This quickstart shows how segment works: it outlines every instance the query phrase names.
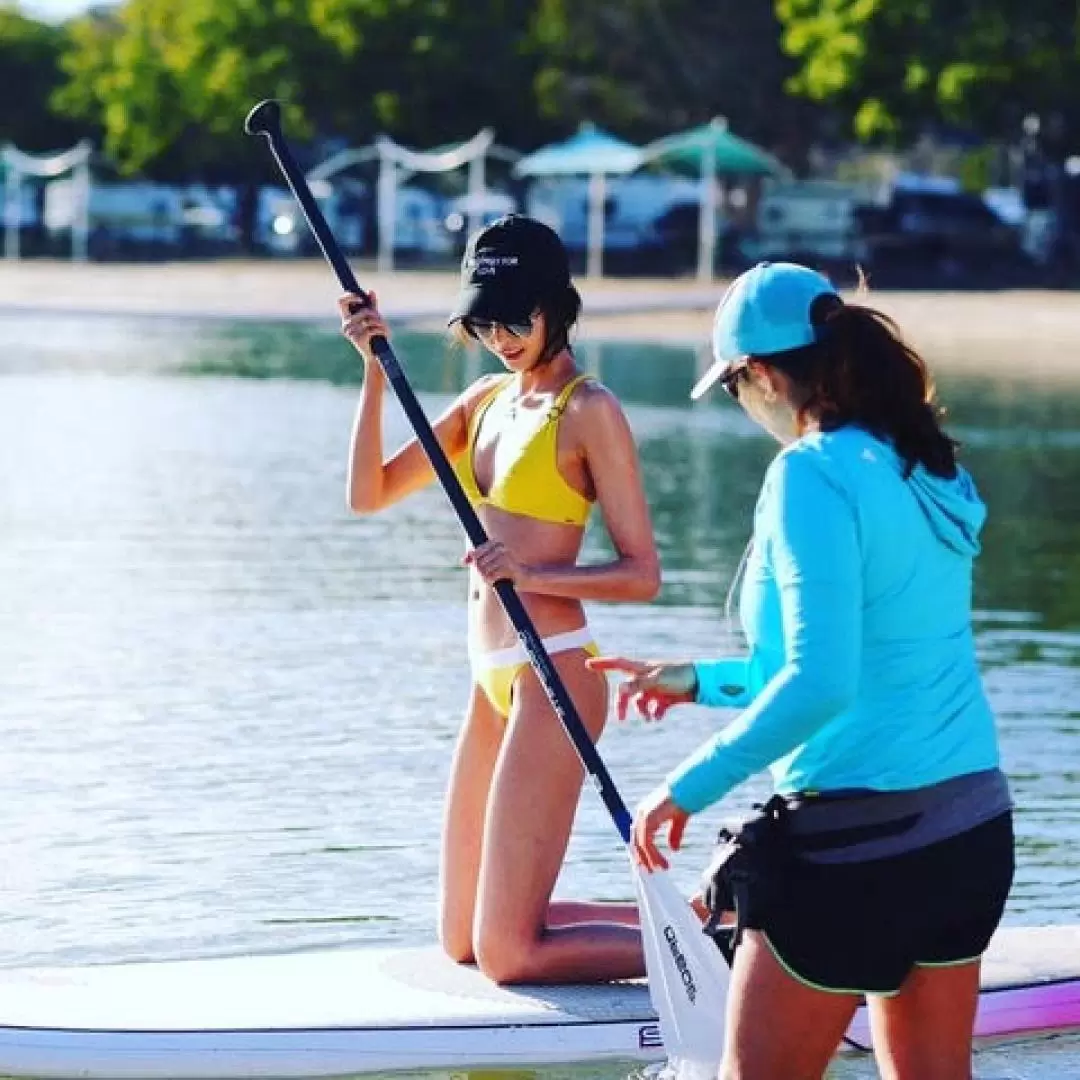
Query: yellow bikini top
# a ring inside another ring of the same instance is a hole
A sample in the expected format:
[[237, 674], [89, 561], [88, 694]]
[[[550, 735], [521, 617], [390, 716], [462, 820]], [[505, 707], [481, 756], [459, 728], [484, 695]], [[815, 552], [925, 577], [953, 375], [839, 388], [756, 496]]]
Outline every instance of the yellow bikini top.
[[453, 466], [470, 504], [492, 506], [508, 512], [544, 521], [584, 526], [593, 504], [569, 485], [559, 471], [557, 464], [557, 439], [559, 420], [572, 393], [579, 384], [590, 376], [580, 375], [569, 382], [559, 394], [555, 402], [532, 431], [500, 435], [500, 447], [509, 439], [519, 440], [516, 455], [503, 473], [495, 478], [490, 491], [486, 495], [480, 492], [473, 465], [474, 451], [483, 417], [493, 402], [510, 384], [514, 377], [510, 375], [500, 381], [479, 402], [470, 421], [466, 450]]

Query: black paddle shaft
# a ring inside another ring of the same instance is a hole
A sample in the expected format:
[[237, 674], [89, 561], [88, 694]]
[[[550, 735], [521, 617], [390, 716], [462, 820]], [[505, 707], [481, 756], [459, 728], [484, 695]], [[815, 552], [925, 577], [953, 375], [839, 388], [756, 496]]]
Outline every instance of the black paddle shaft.
[[[535, 627], [511, 581], [502, 579], [494, 584], [495, 592], [517, 633], [555, 711], [625, 842], [630, 840], [631, 816], [587, 731]], [[305, 218], [342, 288], [369, 303], [332, 233], [282, 133], [280, 103], [269, 99], [257, 105], [245, 119], [246, 133], [264, 135], [274, 157], [303, 212]], [[473, 547], [487, 543], [488, 535], [465, 494], [387, 338], [380, 336], [371, 341], [372, 349], [395, 392], [419, 442], [450, 501]]]

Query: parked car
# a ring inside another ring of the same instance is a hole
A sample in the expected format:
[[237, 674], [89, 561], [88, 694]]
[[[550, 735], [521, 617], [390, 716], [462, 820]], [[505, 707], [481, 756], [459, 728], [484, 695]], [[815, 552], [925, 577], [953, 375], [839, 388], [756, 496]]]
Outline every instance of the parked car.
[[[698, 200], [675, 203], [661, 213], [649, 226], [647, 248], [652, 250], [652, 267], [658, 272], [681, 274], [695, 269], [698, 264], [701, 240], [700, 235], [701, 206]], [[714, 269], [743, 269], [745, 260], [742, 256], [738, 229], [719, 212], [716, 221], [716, 245], [714, 251]]]
[[740, 249], [749, 261], [791, 259], [849, 275], [857, 266], [870, 274], [876, 283], [898, 285], [1014, 284], [1030, 279], [1033, 264], [1021, 226], [1001, 218], [983, 197], [963, 191], [956, 179], [903, 174], [884, 187], [819, 180], [769, 185], [758, 204], [754, 233], [743, 240]]
[[47, 183], [44, 200], [44, 224], [49, 235], [67, 234], [80, 219], [83, 212], [87, 212], [89, 255], [96, 259], [129, 256], [155, 256], [177, 251], [183, 236], [184, 199], [179, 188], [148, 182], [91, 183], [88, 189], [73, 178], [65, 177]]
[[1021, 229], [1003, 220], [980, 196], [958, 190], [921, 190], [896, 187], [885, 204], [864, 206], [858, 209], [860, 233], [865, 244], [867, 264], [877, 280], [887, 284], [972, 284], [1011, 283], [1031, 271], [1032, 261], [1025, 249]]
[[741, 251], [748, 261], [789, 259], [824, 267], [832, 264], [849, 266], [865, 262], [869, 254], [860, 226], [859, 210], [873, 199], [873, 189], [868, 185], [825, 180], [774, 182], [764, 188], [757, 206], [753, 233], [741, 240]]
[[[655, 271], [672, 272], [687, 269], [696, 263], [697, 242], [696, 219], [700, 198], [698, 182], [667, 174], [640, 173], [607, 180], [604, 209], [604, 263], [606, 271]], [[585, 177], [533, 182], [526, 199], [526, 212], [544, 221], [558, 231], [573, 259], [580, 263], [587, 250], [590, 208], [589, 182]], [[717, 214], [717, 236], [721, 245], [728, 229], [721, 212]]]
[[[256, 238], [263, 250], [276, 255], [311, 255], [318, 253], [318, 247], [290, 190], [278, 187], [264, 187], [260, 191]], [[363, 202], [351, 185], [322, 183], [312, 186], [312, 193], [343, 250], [351, 254], [365, 251], [367, 239]]]

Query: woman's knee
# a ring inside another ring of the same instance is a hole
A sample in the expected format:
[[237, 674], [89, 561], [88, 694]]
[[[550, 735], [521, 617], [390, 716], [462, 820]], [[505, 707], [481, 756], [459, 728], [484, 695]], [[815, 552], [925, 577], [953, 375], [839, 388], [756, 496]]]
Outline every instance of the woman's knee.
[[526, 982], [535, 977], [535, 957], [538, 941], [499, 929], [480, 927], [475, 935], [474, 944], [477, 965], [488, 978], [501, 985], [509, 985]]
[[460, 914], [452, 910], [444, 899], [440, 906], [438, 921], [438, 936], [441, 948], [450, 959], [459, 964], [468, 964], [475, 963], [471, 918], [462, 918]]
[[444, 926], [440, 928], [439, 938], [440, 944], [445, 954], [454, 962], [460, 964], [471, 964], [476, 962], [475, 956], [470, 936], [458, 934]]

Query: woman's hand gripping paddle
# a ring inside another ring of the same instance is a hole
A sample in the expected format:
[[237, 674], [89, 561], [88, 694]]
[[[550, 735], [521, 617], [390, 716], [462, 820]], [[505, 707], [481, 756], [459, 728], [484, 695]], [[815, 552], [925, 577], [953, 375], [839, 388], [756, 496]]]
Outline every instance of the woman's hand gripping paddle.
[[[722, 1054], [728, 974], [715, 946], [703, 934], [700, 922], [664, 872], [649, 873], [632, 863], [639, 905], [650, 992], [660, 1020], [665, 1049], [672, 1059], [717, 1070]], [[557, 715], [626, 844], [630, 842], [631, 816], [586, 730], [522, 602], [509, 581], [500, 581], [493, 586]], [[282, 133], [280, 104], [271, 100], [258, 103], [245, 120], [245, 132], [264, 136], [322, 251], [344, 291], [365, 296], [331, 232]], [[487, 533], [465, 495], [387, 339], [377, 337], [371, 345], [435, 473], [474, 548], [488, 541]]]

